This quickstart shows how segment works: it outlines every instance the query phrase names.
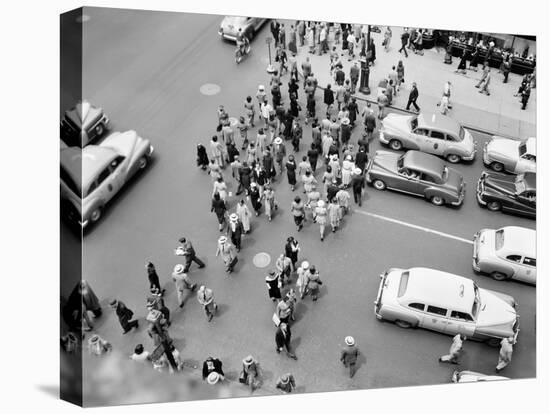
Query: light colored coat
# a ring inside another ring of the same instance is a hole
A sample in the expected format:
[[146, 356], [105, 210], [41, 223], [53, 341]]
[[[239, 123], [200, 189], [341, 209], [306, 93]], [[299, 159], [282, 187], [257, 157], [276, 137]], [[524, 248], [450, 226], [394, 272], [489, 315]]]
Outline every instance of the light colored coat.
[[251, 214], [249, 209], [246, 204], [244, 204], [238, 203], [236, 209], [236, 213], [239, 217], [240, 221], [242, 222], [245, 233], [250, 231], [250, 218]]

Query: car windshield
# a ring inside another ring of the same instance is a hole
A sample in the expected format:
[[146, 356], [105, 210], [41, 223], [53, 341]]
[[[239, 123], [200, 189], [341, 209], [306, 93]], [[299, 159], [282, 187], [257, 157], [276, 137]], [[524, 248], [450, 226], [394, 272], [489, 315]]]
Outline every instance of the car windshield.
[[402, 297], [406, 291], [408, 285], [409, 275], [409, 271], [404, 271], [401, 276], [397, 297]]
[[397, 163], [398, 170], [401, 170], [403, 168], [404, 162], [404, 155], [402, 155], [402, 156], [398, 158]]
[[523, 143], [519, 145], [519, 155], [520, 157], [524, 155], [525, 154], [527, 150], [527, 146], [525, 142], [523, 142]]
[[461, 126], [460, 125], [458, 137], [458, 141], [463, 141], [465, 136], [465, 129]]
[[526, 185], [524, 179], [524, 175], [522, 174], [520, 174], [516, 176], [515, 184], [516, 194], [520, 194], [524, 192], [526, 189]]
[[502, 229], [495, 231], [495, 250], [499, 250], [503, 247], [504, 243], [504, 230]]
[[471, 312], [474, 318], [477, 319], [477, 317], [481, 303], [480, 299], [479, 290], [479, 289], [475, 283], [473, 284], [475, 297], [472, 308], [472, 312]]
[[417, 130], [416, 129], [418, 125], [418, 121], [416, 116], [413, 116], [411, 119], [410, 123], [411, 125], [411, 131]]
[[226, 24], [236, 26], [242, 24], [246, 19], [246, 18], [238, 16], [229, 16], [225, 18], [224, 21]]

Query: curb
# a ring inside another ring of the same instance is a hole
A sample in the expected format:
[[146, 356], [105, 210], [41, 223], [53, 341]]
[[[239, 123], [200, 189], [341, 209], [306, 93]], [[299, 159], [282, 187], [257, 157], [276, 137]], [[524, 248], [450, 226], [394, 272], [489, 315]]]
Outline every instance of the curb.
[[[514, 140], [519, 140], [518, 138], [506, 134], [502, 134], [495, 131], [488, 130], [478, 127], [466, 124], [465, 123], [461, 123], [462, 126], [467, 129], [475, 132], [490, 136], [498, 136]], [[386, 108], [396, 111], [398, 111], [413, 115], [418, 113], [417, 112], [398, 107], [389, 104]], [[379, 103], [375, 100], [371, 99], [355, 94], [351, 95], [359, 101], [363, 101], [372, 103], [377, 105]], [[298, 71], [299, 77], [303, 78], [302, 72]], [[327, 89], [318, 85], [317, 88], [323, 90]]]

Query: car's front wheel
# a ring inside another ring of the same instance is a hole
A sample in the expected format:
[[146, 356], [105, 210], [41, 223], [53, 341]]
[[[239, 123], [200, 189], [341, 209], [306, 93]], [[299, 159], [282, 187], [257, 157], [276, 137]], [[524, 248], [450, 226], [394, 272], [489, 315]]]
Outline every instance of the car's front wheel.
[[403, 148], [402, 142], [396, 139], [392, 139], [389, 144], [389, 145], [392, 150], [399, 151]]
[[139, 159], [138, 164], [138, 168], [141, 170], [145, 169], [147, 166], [149, 161], [147, 156], [143, 156]]
[[374, 188], [380, 191], [382, 191], [386, 189], [386, 185], [385, 182], [379, 179], [375, 179], [373, 183]]
[[408, 329], [412, 327], [412, 324], [409, 322], [401, 320], [396, 320], [395, 323], [398, 326], [404, 329]]
[[103, 124], [98, 124], [95, 129], [96, 134], [99, 138], [102, 134], [103, 135], [105, 129]]
[[508, 277], [506, 274], [499, 272], [493, 272], [492, 274], [491, 272], [491, 277], [495, 280], [499, 281], [503, 281], [509, 279], [509, 275]]
[[498, 162], [494, 162], [490, 164], [490, 166], [494, 171], [499, 172], [503, 172], [504, 170], [504, 166], [502, 163]]
[[487, 204], [487, 208], [491, 211], [497, 211], [501, 210], [501, 203], [497, 201], [492, 201], [488, 203]]
[[439, 206], [440, 206], [444, 205], [445, 201], [441, 196], [433, 196], [432, 198], [431, 196], [431, 201], [434, 205]]
[[446, 158], [448, 162], [455, 164], [461, 161], [461, 157], [459, 155], [455, 154], [448, 154]]
[[90, 215], [90, 221], [93, 223], [95, 223], [99, 221], [102, 215], [102, 208], [100, 207], [95, 208]]
[[489, 346], [494, 347], [499, 347], [501, 342], [501, 338], [489, 338], [486, 342]]

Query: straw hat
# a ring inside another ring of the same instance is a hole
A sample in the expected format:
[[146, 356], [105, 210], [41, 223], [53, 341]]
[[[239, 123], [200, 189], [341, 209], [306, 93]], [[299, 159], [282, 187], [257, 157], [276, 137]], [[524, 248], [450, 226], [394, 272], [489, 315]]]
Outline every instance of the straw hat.
[[220, 377], [218, 373], [216, 372], [212, 372], [208, 375], [207, 379], [207, 383], [211, 385], [214, 385], [219, 381]]
[[222, 244], [226, 242], [227, 241], [227, 237], [225, 236], [220, 236], [218, 240], [219, 243]]
[[351, 161], [352, 160], [352, 156], [351, 155], [347, 155], [346, 158], [347, 161]]
[[323, 200], [319, 200], [318, 203], [318, 207], [324, 207], [325, 204]]
[[305, 261], [304, 260], [301, 264], [301, 268], [304, 270], [307, 270], [309, 267], [309, 262]]
[[341, 123], [343, 125], [349, 125], [350, 123], [350, 122], [349, 118], [345, 117], [346, 118], [342, 118]]
[[184, 273], [184, 266], [181, 264], [177, 264], [174, 268], [174, 273], [176, 274], [180, 274]]
[[363, 174], [362, 173], [362, 170], [358, 167], [357, 166], [354, 170], [354, 174], [359, 175]]
[[271, 281], [275, 279], [276, 279], [277, 276], [275, 271], [274, 270], [270, 270], [267, 275], [266, 278], [267, 281]]
[[232, 213], [229, 218], [230, 220], [230, 221], [234, 222], [238, 221], [238, 215], [236, 213]]
[[265, 90], [265, 86], [263, 85], [259, 85], [258, 90], [263, 91]]
[[283, 141], [282, 140], [280, 137], [276, 137], [273, 142], [277, 145], [282, 144]]
[[352, 336], [348, 336], [346, 337], [345, 338], [345, 343], [349, 346], [353, 346], [355, 343], [355, 341], [353, 337]]
[[288, 374], [283, 374], [285, 375], [282, 375], [280, 379], [282, 384], [288, 384], [289, 380], [289, 378]]
[[248, 355], [244, 360], [243, 358], [243, 363], [246, 365], [250, 365], [252, 364], [254, 360], [252, 355]]

